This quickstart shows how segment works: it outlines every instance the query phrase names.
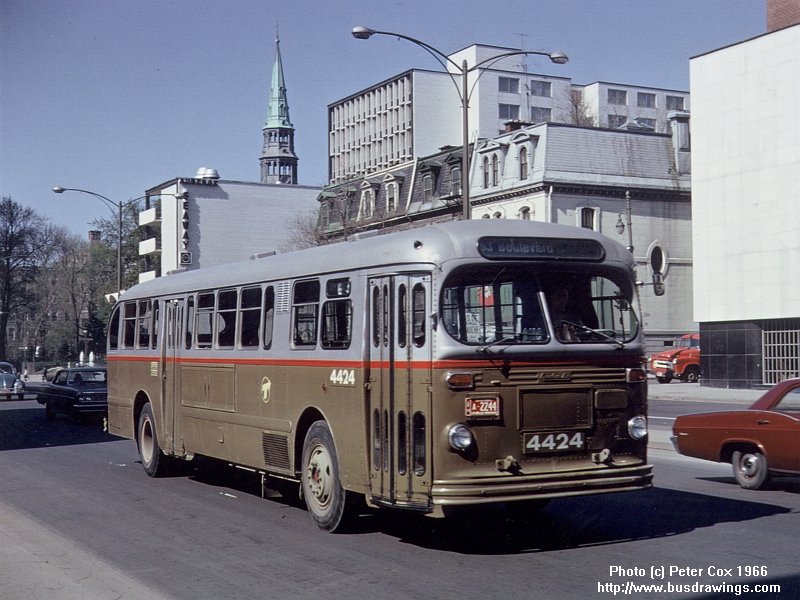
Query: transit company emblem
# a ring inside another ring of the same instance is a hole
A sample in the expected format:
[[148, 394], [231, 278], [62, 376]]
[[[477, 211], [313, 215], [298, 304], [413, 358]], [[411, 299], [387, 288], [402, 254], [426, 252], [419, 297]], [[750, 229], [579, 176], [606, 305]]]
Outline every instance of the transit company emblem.
[[261, 398], [264, 403], [268, 403], [270, 399], [271, 391], [271, 380], [267, 377], [263, 377], [261, 381]]

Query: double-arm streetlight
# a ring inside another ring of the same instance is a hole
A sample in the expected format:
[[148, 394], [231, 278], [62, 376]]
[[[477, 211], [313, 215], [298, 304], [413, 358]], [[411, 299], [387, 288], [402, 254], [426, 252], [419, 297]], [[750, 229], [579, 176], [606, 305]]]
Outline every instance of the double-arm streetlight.
[[[470, 164], [469, 145], [469, 122], [468, 118], [469, 102], [476, 83], [482, 74], [480, 70], [503, 58], [518, 55], [539, 55], [546, 56], [553, 62], [557, 64], [564, 64], [568, 62], [568, 58], [563, 52], [522, 51], [511, 51], [498, 54], [470, 66], [464, 58], [460, 65], [443, 52], [432, 46], [422, 41], [406, 35], [392, 32], [375, 30], [362, 26], [353, 27], [352, 34], [356, 39], [367, 39], [374, 35], [386, 35], [406, 40], [421, 47], [434, 57], [444, 69], [455, 85], [462, 108], [462, 138], [463, 146], [461, 179], [463, 211], [462, 218], [466, 220], [470, 218], [469, 168]], [[472, 89], [468, 86], [468, 75], [474, 71], [479, 71]], [[460, 84], [448, 66], [452, 67], [456, 73], [460, 73]]]
[[117, 247], [117, 299], [122, 291], [122, 247], [123, 225], [123, 210], [128, 206], [142, 199], [142, 197], [130, 200], [126, 202], [115, 202], [108, 198], [100, 194], [88, 190], [73, 188], [65, 188], [58, 186], [52, 188], [52, 191], [60, 194], [66, 191], [71, 191], [83, 193], [91, 195], [97, 198], [107, 205], [117, 219], [118, 226]]

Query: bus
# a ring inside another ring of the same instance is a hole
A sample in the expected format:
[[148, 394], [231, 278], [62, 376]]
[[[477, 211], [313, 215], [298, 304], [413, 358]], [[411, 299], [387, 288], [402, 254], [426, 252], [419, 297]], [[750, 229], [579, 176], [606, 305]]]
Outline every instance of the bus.
[[578, 227], [512, 220], [474, 220], [449, 222], [164, 276], [132, 287], [121, 296], [110, 317], [107, 343], [109, 432], [135, 441], [146, 474], [159, 477], [198, 454], [258, 472], [265, 481], [295, 480], [312, 520], [323, 530], [337, 531], [362, 507], [404, 509], [441, 518], [461, 508], [500, 503], [526, 511], [554, 498], [644, 489], [652, 485], [652, 468], [647, 461], [647, 387], [633, 258], [629, 251], [600, 233]]

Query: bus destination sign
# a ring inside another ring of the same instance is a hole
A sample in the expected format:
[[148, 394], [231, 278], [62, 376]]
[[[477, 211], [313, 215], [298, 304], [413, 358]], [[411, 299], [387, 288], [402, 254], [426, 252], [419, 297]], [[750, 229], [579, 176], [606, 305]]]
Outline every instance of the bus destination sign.
[[598, 241], [589, 239], [545, 238], [538, 237], [483, 237], [478, 240], [478, 251], [484, 258], [492, 260], [515, 259], [585, 260], [592, 261], [602, 261], [605, 255], [603, 247]]

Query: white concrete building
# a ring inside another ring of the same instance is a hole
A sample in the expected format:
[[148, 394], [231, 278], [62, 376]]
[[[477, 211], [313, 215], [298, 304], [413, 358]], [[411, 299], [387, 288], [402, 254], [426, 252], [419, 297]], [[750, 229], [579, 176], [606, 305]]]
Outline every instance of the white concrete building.
[[796, 277], [800, 258], [800, 98], [800, 25], [795, 25], [692, 58], [690, 68], [693, 107], [692, 122], [693, 156], [694, 318], [700, 322], [704, 383], [719, 387], [750, 387], [800, 375], [800, 278]]
[[147, 207], [139, 214], [139, 223], [151, 236], [140, 243], [139, 255], [146, 256], [149, 268], [138, 276], [140, 282], [180, 269], [194, 269], [246, 259], [256, 253], [279, 250], [289, 239], [290, 229], [298, 216], [311, 214], [317, 210], [320, 187], [232, 181], [212, 177], [215, 171], [209, 170], [190, 178], [175, 178], [147, 190]]
[[[469, 105], [469, 136], [472, 143], [481, 138], [492, 138], [504, 132], [506, 123], [513, 120], [528, 123], [553, 122], [616, 128], [634, 122], [631, 127], [648, 128], [661, 133], [668, 132], [667, 113], [672, 110], [689, 110], [689, 92], [612, 84], [603, 82], [583, 86], [557, 74], [560, 66], [552, 64], [547, 57], [537, 55], [507, 57], [491, 63], [492, 57], [515, 49], [475, 44], [448, 56], [458, 65], [465, 59], [469, 67], [489, 59], [488, 68], [474, 71], [467, 77], [471, 93]], [[461, 107], [458, 90], [450, 75], [443, 72], [413, 69], [390, 78], [329, 105], [329, 183], [336, 184], [423, 156], [434, 154], [442, 146], [462, 146]], [[530, 73], [544, 66], [556, 75]], [[460, 75], [455, 75], [457, 84], [461, 86]]]

